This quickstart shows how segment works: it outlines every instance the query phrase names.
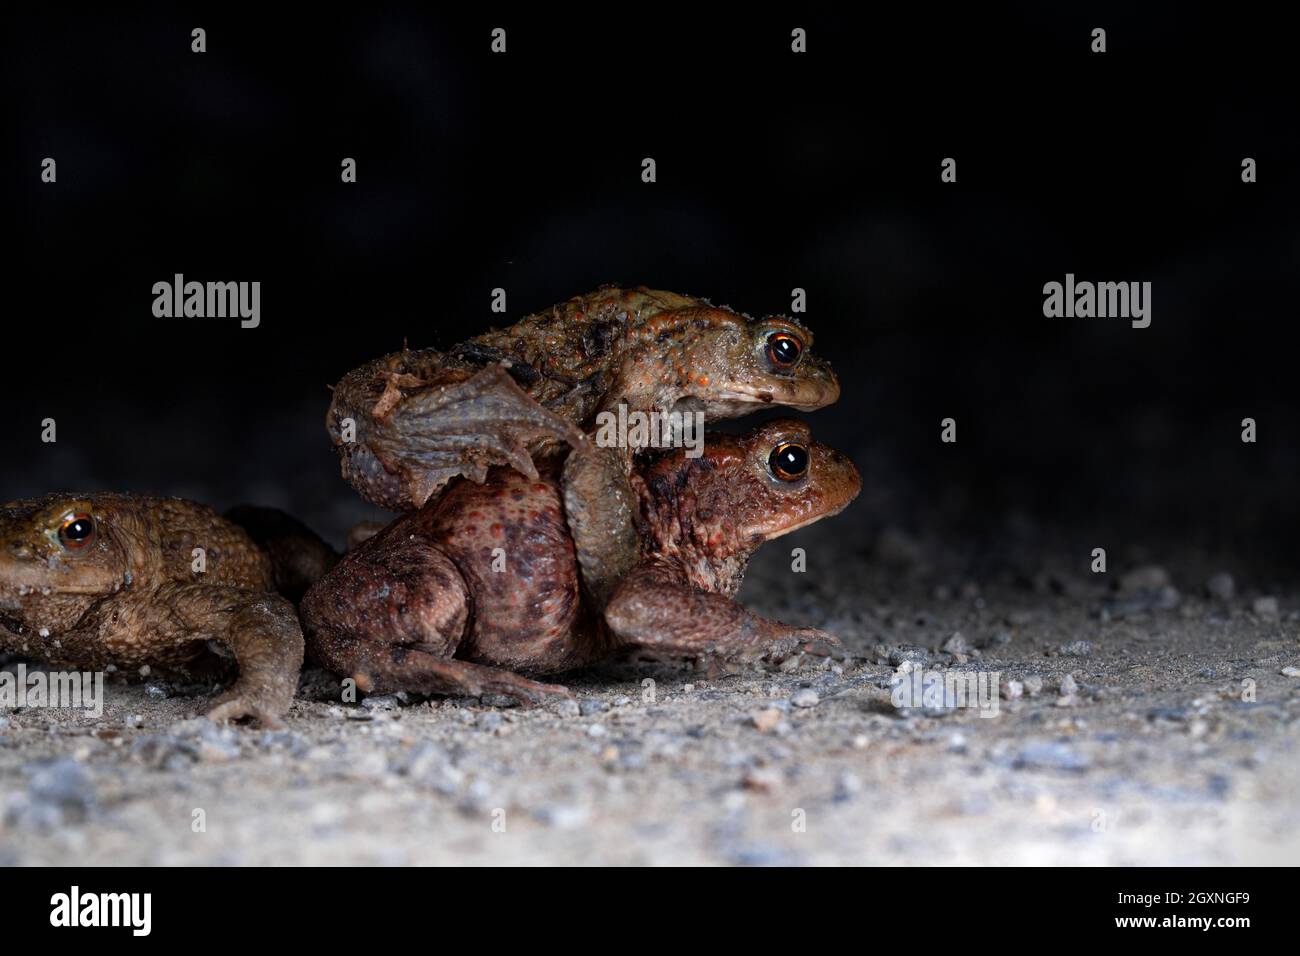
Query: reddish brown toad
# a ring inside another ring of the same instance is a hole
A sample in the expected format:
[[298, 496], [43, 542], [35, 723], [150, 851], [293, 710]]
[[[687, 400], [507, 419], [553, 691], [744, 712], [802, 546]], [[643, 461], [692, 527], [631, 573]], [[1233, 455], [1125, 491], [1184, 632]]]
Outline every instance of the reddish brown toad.
[[[264, 725], [277, 725], [295, 692], [303, 654], [303, 640], [293, 604], [275, 593], [277, 584], [287, 593], [300, 592], [332, 563], [330, 549], [289, 517], [264, 509], [239, 509], [231, 515], [248, 525], [252, 534], [203, 505], [180, 499], [117, 494], [65, 494], [12, 502], [0, 508], [0, 648], [61, 667], [105, 669], [136, 678], [156, 671], [194, 678], [229, 671], [232, 656], [239, 676], [208, 713], [215, 720], [255, 717]], [[272, 563], [276, 551], [293, 557]]]
[[535, 480], [508, 468], [493, 468], [484, 484], [456, 481], [441, 498], [400, 518], [352, 552], [308, 592], [301, 606], [309, 651], [324, 667], [354, 678], [362, 690], [508, 695], [530, 702], [567, 691], [519, 676], [557, 673], [592, 662], [620, 648], [641, 647], [671, 657], [728, 659], [787, 654], [806, 642], [835, 640], [815, 629], [794, 627], [757, 616], [733, 600], [751, 555], [763, 542], [842, 510], [860, 491], [859, 476], [848, 458], [812, 440], [804, 424], [786, 420], [755, 429], [742, 438], [711, 436], [701, 457], [691, 458], [679, 450], [639, 464], [631, 476], [638, 503], [639, 562], [598, 595], [587, 588], [567, 523], [557, 461], [544, 458]]

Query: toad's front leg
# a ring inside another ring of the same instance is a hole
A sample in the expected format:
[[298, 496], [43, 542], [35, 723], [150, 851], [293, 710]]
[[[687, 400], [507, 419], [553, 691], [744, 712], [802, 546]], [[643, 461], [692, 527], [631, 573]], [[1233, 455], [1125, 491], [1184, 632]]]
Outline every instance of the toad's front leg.
[[759, 616], [723, 594], [705, 591], [691, 585], [682, 573], [663, 562], [646, 561], [617, 587], [605, 611], [605, 620], [611, 631], [625, 644], [677, 657], [747, 660], [763, 657], [778, 659], [799, 651], [824, 653], [823, 647], [839, 645], [836, 637], [814, 628], [796, 627]]
[[565, 461], [563, 480], [566, 523], [572, 538], [587, 599], [597, 613], [603, 611], [615, 588], [640, 560], [640, 541], [635, 522], [636, 498], [619, 454], [614, 448], [600, 447], [588, 441], [574, 448]]
[[281, 597], [234, 587], [211, 585], [189, 585], [177, 592], [170, 603], [176, 615], [192, 633], [203, 635], [228, 648], [235, 658], [239, 671], [236, 680], [216, 701], [208, 716], [218, 721], [252, 717], [266, 727], [278, 727], [296, 692], [304, 654], [304, 642], [297, 614], [289, 601]]

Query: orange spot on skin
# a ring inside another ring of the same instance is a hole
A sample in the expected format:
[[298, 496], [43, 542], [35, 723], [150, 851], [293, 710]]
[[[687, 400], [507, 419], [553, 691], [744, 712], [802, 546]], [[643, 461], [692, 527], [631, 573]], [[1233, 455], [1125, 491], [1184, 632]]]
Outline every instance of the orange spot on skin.
[[497, 537], [501, 537], [503, 535], [504, 529], [503, 525], [499, 523], [494, 523], [490, 529], [492, 534]]
[[701, 387], [707, 387], [710, 383], [709, 377], [705, 375], [697, 376], [696, 383]]

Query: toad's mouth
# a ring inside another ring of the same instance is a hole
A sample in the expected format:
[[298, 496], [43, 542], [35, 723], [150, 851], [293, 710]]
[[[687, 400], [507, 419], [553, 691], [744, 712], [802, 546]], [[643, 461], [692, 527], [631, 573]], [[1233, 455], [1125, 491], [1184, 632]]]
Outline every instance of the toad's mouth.
[[734, 386], [719, 394], [714, 400], [706, 400], [706, 404], [710, 404], [714, 401], [747, 407], [769, 405], [779, 406], [805, 412], [816, 411], [834, 402], [838, 395], [838, 389], [805, 388], [781, 394], [769, 387], [748, 388], [741, 386]]
[[851, 502], [851, 500], [832, 508], [817, 512], [795, 523], [784, 526], [763, 537], [764, 542], [770, 541], [806, 527], [824, 519], [836, 515], [845, 509]]
[[754, 410], [765, 406], [780, 407], [805, 412], [817, 411], [828, 403], [820, 399], [811, 399], [804, 401], [794, 401], [789, 397], [776, 395], [769, 389], [748, 390], [736, 388], [721, 392], [708, 398], [690, 396], [678, 400], [672, 407], [672, 412], [685, 413], [702, 412], [706, 418], [728, 419], [743, 416]]

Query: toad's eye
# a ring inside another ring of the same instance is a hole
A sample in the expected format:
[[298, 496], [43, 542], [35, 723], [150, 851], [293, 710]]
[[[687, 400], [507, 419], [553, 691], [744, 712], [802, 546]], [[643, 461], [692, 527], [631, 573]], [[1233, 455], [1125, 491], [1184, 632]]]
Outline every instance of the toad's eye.
[[64, 547], [70, 550], [77, 550], [85, 547], [93, 542], [96, 530], [94, 520], [89, 514], [78, 513], [68, 516], [65, 520], [59, 530], [59, 538]]
[[783, 481], [794, 481], [803, 477], [807, 472], [809, 464], [808, 450], [804, 446], [786, 442], [777, 446], [772, 450], [768, 461], [771, 472], [775, 477]]
[[768, 335], [766, 349], [769, 360], [776, 366], [782, 368], [791, 368], [799, 361], [803, 346], [799, 339], [789, 333], [777, 331]]

